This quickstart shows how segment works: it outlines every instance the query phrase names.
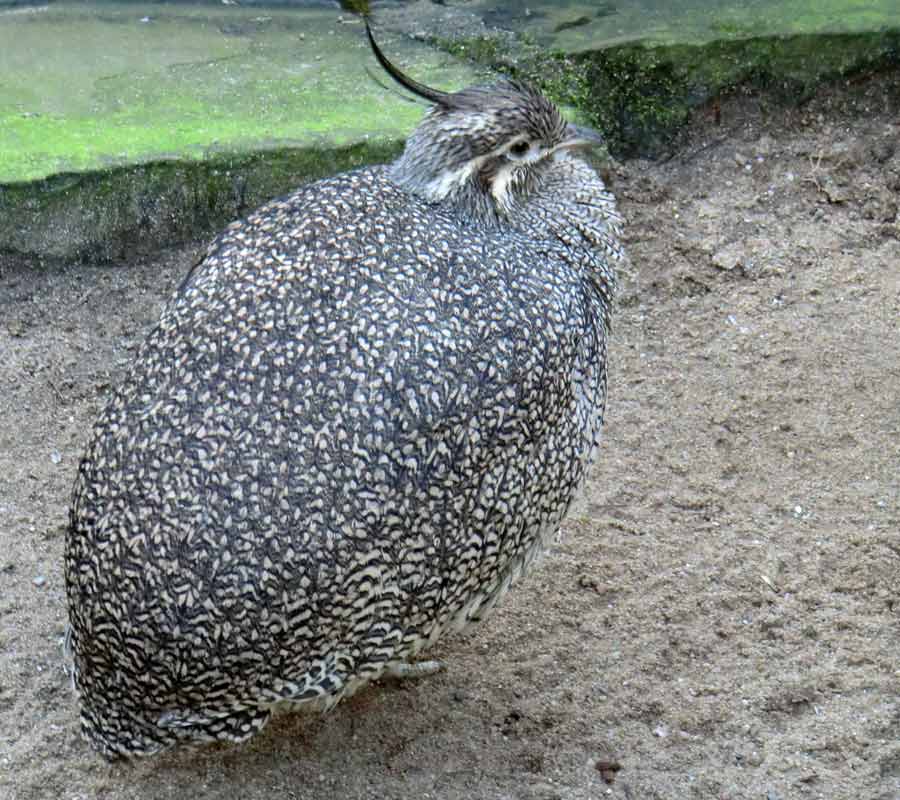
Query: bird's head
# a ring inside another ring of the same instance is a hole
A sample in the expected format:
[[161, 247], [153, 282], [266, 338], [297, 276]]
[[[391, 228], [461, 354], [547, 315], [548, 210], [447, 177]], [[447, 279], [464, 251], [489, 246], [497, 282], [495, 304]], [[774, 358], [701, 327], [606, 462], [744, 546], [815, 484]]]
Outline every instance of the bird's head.
[[514, 81], [503, 81], [487, 86], [475, 86], [453, 93], [438, 91], [415, 81], [404, 74], [383, 55], [369, 30], [370, 44], [379, 62], [392, 78], [410, 91], [434, 104], [408, 139], [403, 154], [391, 167], [391, 178], [405, 189], [430, 202], [456, 202], [476, 215], [505, 219], [536, 192], [558, 164], [570, 158], [573, 149], [597, 145], [603, 141], [597, 132], [568, 123], [553, 103], [529, 85]]

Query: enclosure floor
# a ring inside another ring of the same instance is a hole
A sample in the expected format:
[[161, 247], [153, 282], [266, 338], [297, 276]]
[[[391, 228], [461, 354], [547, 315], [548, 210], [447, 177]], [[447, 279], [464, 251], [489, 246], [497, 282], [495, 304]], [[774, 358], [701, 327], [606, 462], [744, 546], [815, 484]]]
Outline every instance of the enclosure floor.
[[563, 540], [474, 635], [444, 640], [429, 654], [447, 661], [448, 671], [422, 682], [376, 685], [324, 717], [284, 715], [244, 747], [215, 747], [110, 767], [80, 739], [76, 703], [60, 663], [66, 611], [61, 562], [69, 491], [93, 418], [202, 244], [148, 259], [109, 266], [0, 262], [0, 796], [12, 798], [319, 800], [346, 798], [717, 800], [896, 800], [900, 795], [900, 642], [898, 481], [900, 474], [900, 224], [898, 218], [900, 115], [889, 82], [874, 79], [847, 92], [833, 89], [791, 116], [761, 108], [755, 98], [736, 98], [721, 107], [720, 124], [698, 124], [691, 147], [667, 163], [627, 162], [609, 176], [627, 219], [631, 265], [624, 274], [614, 329], [607, 434], [584, 497], [565, 524]]

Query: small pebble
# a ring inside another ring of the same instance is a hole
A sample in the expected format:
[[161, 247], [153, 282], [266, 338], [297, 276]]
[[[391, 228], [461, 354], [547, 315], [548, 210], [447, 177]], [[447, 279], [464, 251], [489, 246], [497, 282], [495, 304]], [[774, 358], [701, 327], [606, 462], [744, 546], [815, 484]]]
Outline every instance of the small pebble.
[[598, 592], [599, 586], [597, 579], [591, 576], [582, 574], [578, 578], [577, 583], [580, 588], [587, 589], [592, 589]]
[[769, 135], [763, 135], [756, 144], [755, 151], [758, 155], [767, 155], [771, 154], [775, 144], [774, 140]]
[[595, 763], [595, 768], [600, 774], [606, 784], [611, 785], [615, 780], [616, 774], [622, 769], [622, 765], [617, 759], [607, 758], [600, 758]]
[[63, 460], [61, 455], [58, 450], [53, 450], [50, 455], [51, 462], [54, 464], [59, 464]]

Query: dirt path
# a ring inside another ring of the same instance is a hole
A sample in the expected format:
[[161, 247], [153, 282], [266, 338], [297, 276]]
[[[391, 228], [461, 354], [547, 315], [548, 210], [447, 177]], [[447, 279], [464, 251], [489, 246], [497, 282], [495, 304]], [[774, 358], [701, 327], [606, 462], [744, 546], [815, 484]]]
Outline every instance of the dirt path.
[[422, 683], [382, 685], [347, 702], [327, 717], [282, 716], [245, 748], [213, 748], [111, 767], [94, 756], [78, 736], [75, 701], [59, 663], [66, 608], [60, 558], [68, 493], [90, 423], [168, 294], [189, 266], [195, 247], [163, 253], [151, 261], [102, 267], [73, 265], [41, 269], [7, 259], [0, 267], [0, 798], [305, 798], [537, 798], [897, 800], [900, 796], [900, 347], [900, 96], [895, 75], [825, 94], [790, 115], [746, 97], [722, 105], [720, 126], [706, 119], [685, 154], [662, 164], [627, 163], [610, 176], [627, 218], [632, 267], [625, 273], [616, 323], [607, 438], [585, 497], [566, 525], [563, 541], [475, 635], [442, 642], [435, 654], [447, 660], [449, 671]]

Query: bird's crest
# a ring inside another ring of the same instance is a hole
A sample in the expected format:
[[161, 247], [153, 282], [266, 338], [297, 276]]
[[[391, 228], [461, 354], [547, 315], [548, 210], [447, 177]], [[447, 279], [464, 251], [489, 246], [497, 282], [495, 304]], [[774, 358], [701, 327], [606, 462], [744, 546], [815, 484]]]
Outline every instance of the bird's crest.
[[447, 92], [430, 87], [408, 76], [387, 58], [378, 45], [367, 20], [366, 30], [370, 46], [378, 62], [391, 78], [414, 95], [431, 103], [432, 107], [407, 141], [403, 155], [391, 167], [391, 177], [404, 188], [430, 202], [455, 201], [470, 217], [506, 217], [515, 204], [527, 199], [530, 189], [540, 183], [541, 173], [550, 168], [555, 153], [559, 150], [598, 142], [598, 135], [567, 123], [554, 103], [530, 85], [517, 80], [501, 80], [493, 84], [472, 86], [456, 92]]

